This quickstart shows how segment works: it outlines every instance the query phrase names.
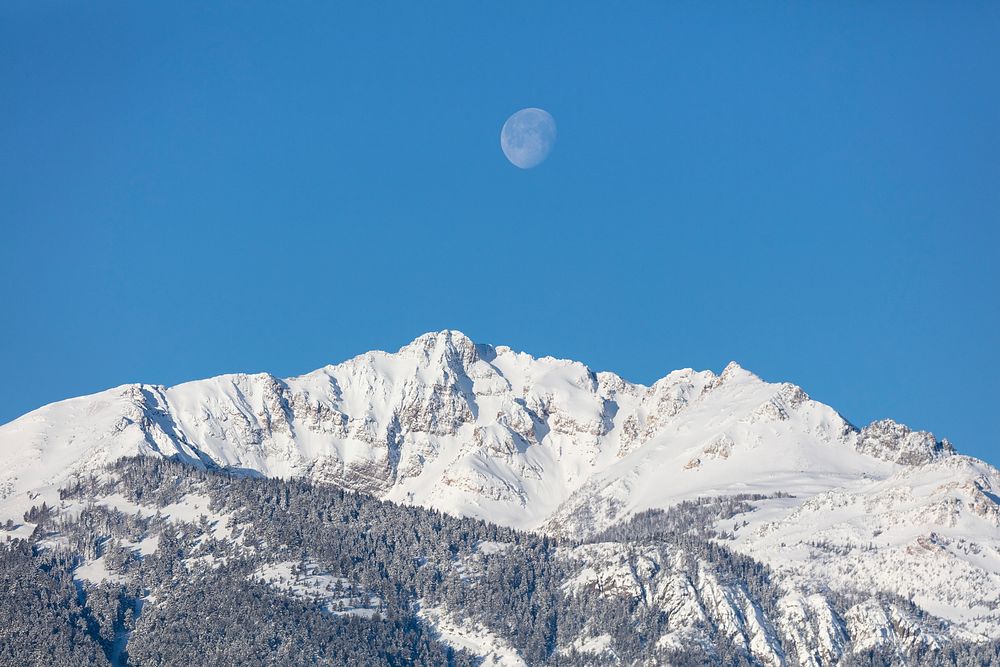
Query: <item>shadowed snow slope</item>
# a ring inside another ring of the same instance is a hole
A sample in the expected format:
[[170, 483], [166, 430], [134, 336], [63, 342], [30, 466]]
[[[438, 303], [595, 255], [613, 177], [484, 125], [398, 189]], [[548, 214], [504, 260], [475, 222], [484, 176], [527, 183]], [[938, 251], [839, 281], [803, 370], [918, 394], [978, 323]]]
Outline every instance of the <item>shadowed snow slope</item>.
[[[783, 492], [794, 495], [760, 502], [737, 533], [734, 545], [804, 581], [860, 577], [914, 598], [934, 613], [965, 624], [971, 633], [1000, 635], [995, 610], [1000, 583], [1000, 540], [997, 520], [998, 472], [983, 462], [955, 455], [950, 443], [885, 419], [858, 430], [830, 407], [814, 401], [795, 385], [767, 383], [733, 362], [719, 376], [709, 371], [677, 370], [647, 388], [572, 361], [535, 357], [501, 346], [477, 345], [457, 331], [424, 334], [396, 353], [374, 352], [285, 381], [267, 374], [227, 375], [171, 387], [135, 384], [49, 405], [0, 427], [0, 514], [15, 516], [73, 476], [95, 470], [102, 463], [136, 453], [174, 457], [201, 466], [235, 468], [280, 477], [304, 476], [399, 502], [417, 504], [513, 526], [579, 536], [605, 528], [637, 512], [701, 496]], [[927, 577], [944, 577], [947, 571], [968, 584], [987, 582], [965, 599], [947, 595]], [[829, 546], [857, 551], [853, 569], [841, 569]]]

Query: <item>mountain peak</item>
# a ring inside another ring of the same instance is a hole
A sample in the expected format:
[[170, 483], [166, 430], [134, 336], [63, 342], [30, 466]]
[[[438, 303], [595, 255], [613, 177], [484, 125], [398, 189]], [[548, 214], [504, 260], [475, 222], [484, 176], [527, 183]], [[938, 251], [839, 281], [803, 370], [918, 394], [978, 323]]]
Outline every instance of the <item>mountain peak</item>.
[[419, 336], [399, 350], [399, 354], [416, 354], [429, 361], [433, 358], [439, 358], [448, 361], [459, 361], [464, 367], [479, 359], [477, 345], [461, 331], [447, 329], [436, 332], [430, 332]]
[[729, 382], [735, 380], [760, 380], [759, 376], [748, 370], [735, 361], [730, 361], [726, 366], [718, 377], [720, 384]]

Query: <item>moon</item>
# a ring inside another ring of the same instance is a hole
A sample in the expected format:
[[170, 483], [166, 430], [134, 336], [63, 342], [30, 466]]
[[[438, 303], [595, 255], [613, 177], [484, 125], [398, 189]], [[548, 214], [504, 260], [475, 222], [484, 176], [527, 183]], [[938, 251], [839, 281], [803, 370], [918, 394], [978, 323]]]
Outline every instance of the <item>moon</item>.
[[509, 117], [504, 124], [500, 136], [500, 145], [509, 162], [522, 169], [529, 169], [535, 167], [546, 159], [551, 151], [556, 139], [556, 125], [552, 116], [541, 108], [526, 108], [518, 111]]

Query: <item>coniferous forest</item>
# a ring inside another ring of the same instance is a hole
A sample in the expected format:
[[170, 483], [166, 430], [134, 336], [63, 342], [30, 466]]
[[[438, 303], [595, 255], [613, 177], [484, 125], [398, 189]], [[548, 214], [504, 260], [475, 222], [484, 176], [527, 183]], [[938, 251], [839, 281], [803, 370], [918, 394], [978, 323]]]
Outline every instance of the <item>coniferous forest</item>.
[[[709, 616], [684, 645], [655, 642], [672, 629], [672, 614], [642, 598], [574, 584], [584, 565], [573, 555], [588, 546], [383, 501], [330, 486], [208, 471], [157, 458], [126, 458], [90, 477], [78, 479], [60, 492], [59, 506], [42, 503], [24, 514], [25, 525], [35, 525], [29, 538], [9, 537], [0, 545], [0, 665], [100, 665], [477, 665], [482, 659], [442, 638], [420, 610], [441, 610], [503, 642], [528, 665], [653, 664], [690, 665], [752, 665], [760, 662], [741, 640]], [[588, 541], [593, 547], [612, 541], [628, 551], [653, 548], [711, 569], [718, 580], [747, 596], [766, 618], [777, 618], [781, 593], [767, 567], [724, 546], [725, 536], [704, 527], [743, 510], [750, 496], [686, 502], [673, 510], [646, 512]], [[984, 665], [1000, 663], [1000, 646], [951, 642], [941, 645], [916, 644], [904, 655], [898, 649], [845, 650], [835, 661], [841, 665], [925, 664]], [[595, 653], [578, 640], [596, 634], [608, 637], [607, 645]], [[195, 496], [206, 503], [188, 516], [172, 511]], [[843, 609], [857, 601], [853, 596], [829, 592], [830, 604]], [[787, 664], [797, 664], [796, 652], [778, 645]], [[99, 577], [86, 568], [101, 563]]]

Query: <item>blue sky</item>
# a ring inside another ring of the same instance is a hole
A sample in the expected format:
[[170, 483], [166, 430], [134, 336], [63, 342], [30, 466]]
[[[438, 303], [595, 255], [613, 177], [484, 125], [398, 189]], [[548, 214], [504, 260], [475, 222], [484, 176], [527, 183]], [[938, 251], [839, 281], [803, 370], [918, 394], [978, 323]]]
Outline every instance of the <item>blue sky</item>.
[[[1000, 4], [988, 3], [834, 3], [786, 6], [744, 3], [716, 13], [696, 4], [636, 3], [613, 13], [605, 3], [320, 3], [248, 4], [14, 2], [0, 7], [0, 300], [4, 314], [0, 334], [0, 422], [52, 401], [133, 381], [170, 384], [236, 370], [295, 375], [373, 348], [394, 349], [425, 331], [456, 327], [479, 341], [572, 358], [646, 383], [677, 367], [720, 369], [732, 358], [767, 379], [793, 381], [858, 424], [888, 416], [953, 439], [961, 450], [998, 463], [1000, 167]], [[547, 109], [558, 121], [559, 140], [549, 160], [523, 172], [505, 161], [497, 140], [506, 116], [527, 105]]]

